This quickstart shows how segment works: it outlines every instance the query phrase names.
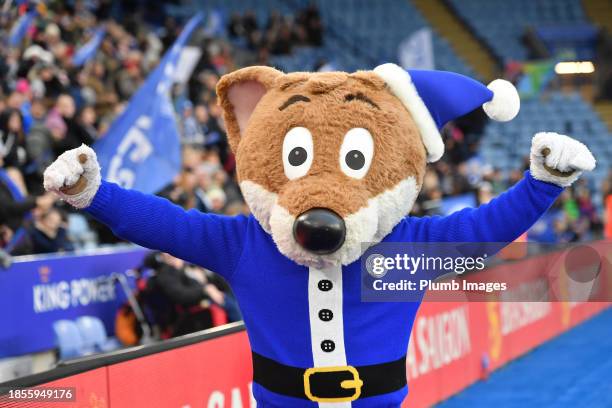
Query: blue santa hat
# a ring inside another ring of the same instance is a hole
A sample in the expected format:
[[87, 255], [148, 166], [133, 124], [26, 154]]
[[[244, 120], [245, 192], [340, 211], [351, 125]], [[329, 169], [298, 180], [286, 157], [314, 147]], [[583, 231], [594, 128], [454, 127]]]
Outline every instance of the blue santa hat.
[[497, 121], [508, 121], [512, 119], [518, 114], [520, 107], [520, 99], [518, 93], [513, 85], [507, 81], [500, 79], [494, 80], [486, 87], [481, 83], [463, 75], [444, 71], [406, 70], [394, 64], [389, 63], [378, 66], [374, 70], [387, 84], [390, 89], [406, 107], [413, 117], [420, 131], [422, 139], [427, 151], [428, 162], [434, 162], [441, 158], [445, 149], [439, 130], [449, 121], [459, 117], [481, 106], [490, 118]]

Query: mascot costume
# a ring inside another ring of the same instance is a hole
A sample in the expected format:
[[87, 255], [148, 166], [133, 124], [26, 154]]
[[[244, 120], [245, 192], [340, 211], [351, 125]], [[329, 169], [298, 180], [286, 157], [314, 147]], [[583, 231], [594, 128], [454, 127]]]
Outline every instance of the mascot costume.
[[508, 121], [518, 113], [520, 101], [514, 86], [504, 80], [495, 80], [487, 87], [469, 78], [445, 71], [407, 71], [394, 64], [384, 64], [371, 71], [285, 74], [271, 67], [253, 66], [224, 75], [216, 86], [230, 145], [236, 156], [239, 185], [252, 214], [232, 217], [184, 210], [165, 199], [128, 190], [102, 180], [95, 152], [86, 145], [64, 153], [44, 173], [45, 188], [109, 226], [117, 236], [149, 248], [160, 250], [219, 273], [230, 283], [238, 299], [252, 348], [254, 376], [253, 392], [259, 407], [398, 407], [407, 395], [405, 355], [418, 302], [361, 302], [360, 295], [362, 243], [395, 242], [511, 242], [527, 230], [583, 171], [593, 169], [596, 161], [585, 145], [562, 134], [537, 133], [532, 140], [530, 169], [517, 184], [484, 206], [465, 209], [448, 216], [418, 218], [409, 215], [422, 184], [427, 162], [435, 162], [443, 155], [444, 145], [439, 130], [448, 122], [481, 106], [493, 120]]

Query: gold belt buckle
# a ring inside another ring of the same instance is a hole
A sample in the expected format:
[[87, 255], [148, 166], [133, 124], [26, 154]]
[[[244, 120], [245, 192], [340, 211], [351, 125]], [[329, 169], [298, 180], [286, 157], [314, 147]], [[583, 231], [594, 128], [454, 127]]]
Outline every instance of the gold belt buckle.
[[[360, 379], [359, 374], [355, 367], [351, 366], [331, 366], [327, 367], [315, 367], [307, 369], [304, 374], [304, 388], [306, 396], [312, 401], [319, 402], [345, 402], [357, 400], [361, 394], [361, 389], [363, 385], [363, 381]], [[331, 372], [343, 372], [346, 371], [352, 374], [353, 378], [349, 380], [344, 380], [340, 383], [340, 387], [344, 389], [354, 389], [355, 391], [352, 396], [344, 397], [319, 397], [312, 395], [310, 387], [310, 376], [316, 373]]]

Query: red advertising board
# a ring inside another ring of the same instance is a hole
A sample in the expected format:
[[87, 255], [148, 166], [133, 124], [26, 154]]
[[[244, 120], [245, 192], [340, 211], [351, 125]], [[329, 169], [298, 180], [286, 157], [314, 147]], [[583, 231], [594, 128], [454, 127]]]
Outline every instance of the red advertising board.
[[[609, 306], [609, 303], [539, 303], [528, 311], [537, 313], [537, 319], [527, 318], [525, 312], [501, 311], [502, 303], [425, 303], [421, 308], [413, 328], [407, 361], [407, 372], [410, 391], [404, 405], [413, 408], [426, 407], [452, 396], [483, 376], [483, 358], [490, 360], [490, 369], [495, 369], [563, 331]], [[77, 400], [73, 403], [59, 402], [55, 404], [45, 403], [49, 407], [107, 408], [111, 407], [184, 408], [224, 408], [255, 407], [250, 394], [251, 376], [251, 358], [246, 333], [243, 331], [199, 343], [123, 362], [47, 383], [44, 387], [75, 387]], [[507, 318], [518, 319], [511, 324], [504, 323]]]
[[[404, 405], [413, 408], [427, 407], [451, 396], [483, 377], [485, 371], [496, 369], [611, 305], [610, 302], [546, 302], [504, 301], [493, 295], [490, 301], [423, 302], [414, 324], [407, 356], [407, 374], [410, 391]], [[255, 407], [251, 394], [251, 358], [246, 333], [242, 331], [213, 339], [129, 360], [55, 381], [44, 385], [76, 387], [76, 403], [61, 403], [56, 406], [104, 408], [110, 407], [185, 408], [224, 408]], [[556, 257], [525, 260], [499, 266], [499, 268], [510, 268], [517, 277], [516, 285], [538, 285], [542, 279], [550, 279], [550, 274], [542, 276], [543, 265], [557, 262]], [[612, 281], [603, 280], [596, 289], [600, 293], [612, 294]], [[573, 290], [560, 278], [547, 285], [563, 290]]]
[[189, 407], [193, 408], [200, 407], [220, 408], [227, 407], [251, 407], [250, 384], [252, 375], [250, 351], [245, 331], [200, 343], [109, 366], [108, 371], [109, 400], [111, 407]]
[[[25, 390], [17, 388], [12, 393], [8, 393], [0, 397], [0, 407], [5, 408], [64, 408], [68, 407], [89, 408], [109, 408], [107, 376], [107, 368], [103, 367], [72, 376], [49, 382], [32, 389], [55, 391], [50, 398], [45, 399], [38, 397], [28, 399], [26, 394], [23, 399], [21, 396]], [[70, 395], [70, 400], [64, 400], [60, 397], [64, 395]]]
[[430, 406], [453, 395], [479, 379], [485, 374], [483, 360], [488, 361], [490, 371], [496, 369], [609, 306], [609, 303], [560, 303], [534, 302], [529, 305], [518, 302], [480, 302], [476, 303], [426, 303], [420, 309], [412, 331], [407, 361], [407, 373], [410, 391], [403, 406], [414, 408]]
[[[497, 368], [545, 341], [609, 306], [609, 303], [539, 303], [527, 311], [537, 313], [537, 319], [527, 318], [525, 312], [501, 311], [502, 303], [425, 303], [421, 308], [414, 325], [407, 357], [407, 373], [410, 391], [404, 406], [413, 408], [428, 407], [455, 394], [483, 376], [483, 357], [489, 360], [491, 369]], [[55, 404], [45, 403], [45, 407], [112, 408], [118, 407], [177, 408], [226, 408], [255, 407], [250, 391], [252, 373], [247, 334], [243, 331], [199, 343], [123, 362], [44, 384], [45, 387], [76, 387], [76, 401], [72, 403], [60, 402]], [[509, 318], [518, 320], [509, 324], [504, 321]], [[28, 405], [3, 405], [14, 407]]]

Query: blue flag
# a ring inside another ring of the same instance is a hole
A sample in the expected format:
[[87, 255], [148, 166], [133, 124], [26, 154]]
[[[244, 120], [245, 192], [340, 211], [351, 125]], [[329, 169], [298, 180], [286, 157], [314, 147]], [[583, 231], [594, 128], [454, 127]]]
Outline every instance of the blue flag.
[[9, 36], [9, 45], [14, 48], [20, 44], [28, 29], [34, 20], [37, 14], [37, 10], [32, 10], [22, 15], [14, 24], [11, 29]]
[[105, 136], [95, 143], [93, 147], [96, 152], [101, 166], [104, 179], [117, 183], [126, 188], [132, 188], [145, 193], [156, 193], [169, 183], [180, 170], [181, 164], [180, 140], [175, 120], [175, 114], [169, 92], [174, 80], [174, 75], [181, 51], [193, 31], [202, 21], [204, 15], [200, 13], [191, 18], [174, 44], [166, 53], [159, 64], [136, 93], [132, 97], [126, 109], [111, 125]]
[[104, 38], [106, 31], [105, 27], [98, 27], [88, 42], [83, 45], [78, 49], [73, 57], [72, 61], [75, 66], [79, 67], [83, 65], [87, 62], [94, 57], [98, 49]]
[[208, 17], [207, 22], [204, 28], [204, 33], [209, 36], [222, 36], [225, 32], [225, 28], [226, 26], [223, 13], [218, 9], [214, 9], [209, 13]]

